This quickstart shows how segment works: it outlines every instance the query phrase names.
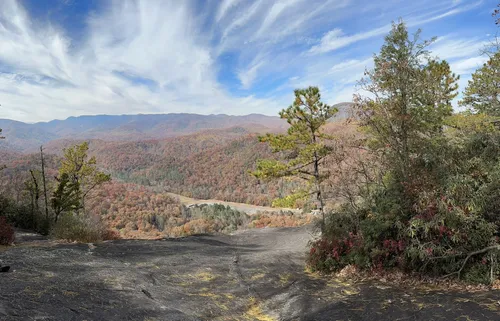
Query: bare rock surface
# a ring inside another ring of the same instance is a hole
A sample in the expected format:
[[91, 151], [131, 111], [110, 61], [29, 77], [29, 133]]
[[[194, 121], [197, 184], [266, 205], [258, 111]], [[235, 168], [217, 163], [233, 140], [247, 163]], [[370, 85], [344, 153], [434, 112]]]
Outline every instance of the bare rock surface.
[[372, 283], [352, 283], [307, 273], [304, 268], [304, 260], [307, 243], [311, 237], [309, 228], [254, 229], [230, 236], [213, 236], [203, 235], [177, 239], [153, 240], [127, 240], [111, 241], [98, 244], [59, 244], [27, 235], [16, 246], [0, 251], [0, 264], [11, 264], [12, 272], [0, 274], [0, 320], [248, 320], [470, 320], [500, 320], [500, 293], [492, 291], [481, 293], [441, 292], [436, 290], [405, 288], [398, 285], [384, 286]]

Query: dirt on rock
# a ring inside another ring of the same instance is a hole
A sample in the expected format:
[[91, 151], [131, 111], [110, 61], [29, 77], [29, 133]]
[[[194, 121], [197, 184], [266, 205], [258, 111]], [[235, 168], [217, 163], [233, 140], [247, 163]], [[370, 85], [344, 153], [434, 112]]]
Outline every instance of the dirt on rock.
[[296, 228], [271, 228], [250, 230], [229, 236], [216, 236], [202, 235], [176, 239], [154, 240], [122, 240], [93, 244], [60, 244], [26, 237], [23, 242], [0, 253], [0, 264], [11, 264], [12, 272], [0, 274], [0, 320], [238, 320], [428, 320], [500, 320], [500, 293], [493, 291], [477, 293], [466, 293], [401, 287], [396, 284], [390, 286], [373, 283], [354, 283], [307, 273], [304, 268], [305, 251], [311, 236], [309, 227]]

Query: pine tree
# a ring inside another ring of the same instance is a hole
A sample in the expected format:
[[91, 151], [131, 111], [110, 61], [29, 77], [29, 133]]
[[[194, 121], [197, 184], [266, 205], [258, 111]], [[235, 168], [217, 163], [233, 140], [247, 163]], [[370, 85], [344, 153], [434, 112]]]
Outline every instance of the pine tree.
[[444, 119], [452, 114], [451, 100], [457, 95], [457, 84], [458, 76], [452, 73], [447, 62], [443, 61], [439, 62], [430, 58], [427, 48], [434, 40], [420, 41], [420, 30], [411, 38], [403, 21], [393, 24], [392, 30], [386, 38], [379, 54], [374, 57], [375, 68], [365, 73], [367, 77], [361, 81], [362, 88], [371, 94], [363, 97], [359, 94], [355, 98], [355, 103], [362, 123], [367, 129], [372, 138], [370, 147], [376, 150], [385, 149], [384, 154], [392, 165], [397, 176], [404, 181], [408, 178], [410, 158], [423, 152], [422, 145], [431, 137], [438, 135], [442, 130]]
[[409, 35], [406, 25], [401, 21], [393, 24], [392, 30], [387, 36], [379, 54], [374, 57], [374, 69], [365, 72], [366, 77], [360, 82], [363, 89], [371, 94], [366, 96], [356, 95], [355, 103], [362, 125], [368, 133], [368, 147], [373, 155], [377, 155], [378, 161], [386, 173], [384, 175], [386, 180], [390, 178], [394, 186], [401, 194], [401, 205], [404, 212], [411, 212], [414, 184], [419, 178], [415, 171], [420, 163], [436, 164], [436, 152], [437, 140], [442, 139], [445, 119], [453, 113], [451, 102], [456, 96], [458, 76], [452, 73], [447, 62], [432, 59], [427, 49], [434, 39], [421, 41], [419, 29], [413, 37]]
[[288, 197], [291, 201], [314, 194], [316, 198], [317, 207], [322, 215], [322, 229], [324, 225], [324, 198], [321, 185], [327, 174], [321, 170], [324, 160], [332, 150], [325, 142], [330, 136], [326, 135], [320, 128], [339, 110], [322, 102], [320, 92], [317, 87], [295, 90], [295, 99], [293, 104], [279, 113], [280, 117], [287, 120], [289, 127], [287, 134], [269, 134], [259, 137], [259, 141], [268, 143], [274, 153], [285, 154], [284, 160], [269, 159], [259, 160], [257, 164], [257, 168], [252, 175], [262, 179], [273, 179], [287, 177], [296, 177], [304, 180], [307, 188]]
[[495, 52], [490, 58], [482, 67], [472, 74], [472, 80], [470, 80], [465, 90], [463, 98], [460, 104], [468, 107], [474, 112], [486, 114], [490, 116], [500, 116], [500, 52]]
[[48, 201], [47, 192], [47, 188], [45, 170], [45, 163], [43, 151], [43, 146], [40, 146], [41, 169], [42, 180], [43, 186], [44, 199], [45, 205], [45, 213], [46, 219], [48, 222], [49, 216]]

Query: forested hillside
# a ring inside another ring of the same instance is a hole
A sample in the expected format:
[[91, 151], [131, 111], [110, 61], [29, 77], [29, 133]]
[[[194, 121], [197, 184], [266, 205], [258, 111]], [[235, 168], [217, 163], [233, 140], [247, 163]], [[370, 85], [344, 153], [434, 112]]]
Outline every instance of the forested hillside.
[[[271, 150], [267, 145], [259, 142], [256, 134], [242, 127], [233, 127], [228, 129], [208, 130], [193, 134], [169, 138], [127, 142], [121, 142], [101, 140], [78, 140], [70, 139], [54, 140], [43, 146], [47, 157], [47, 169], [51, 177], [55, 175], [58, 164], [58, 159], [62, 154], [63, 149], [84, 141], [89, 141], [89, 155], [95, 156], [100, 168], [111, 174], [115, 180], [149, 186], [157, 187], [164, 191], [201, 199], [214, 199], [259, 205], [271, 205], [273, 200], [286, 195], [293, 191], [297, 184], [287, 180], [275, 182], [266, 182], [253, 177], [248, 173], [253, 170], [258, 159], [271, 157]], [[0, 155], [0, 162], [8, 167], [1, 175], [9, 178], [2, 181], [11, 192], [23, 190], [22, 184], [29, 175], [29, 169], [39, 165], [39, 156], [36, 152], [28, 154], [3, 151]], [[332, 134], [338, 136], [355, 131], [355, 125], [340, 120], [327, 124], [326, 129]], [[332, 163], [331, 168], [335, 171], [336, 165]]]

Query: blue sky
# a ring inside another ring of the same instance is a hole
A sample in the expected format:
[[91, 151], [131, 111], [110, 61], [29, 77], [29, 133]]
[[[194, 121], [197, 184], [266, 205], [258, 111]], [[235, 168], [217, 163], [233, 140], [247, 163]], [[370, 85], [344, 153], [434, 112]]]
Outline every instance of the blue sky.
[[498, 2], [494, 0], [374, 0], [370, 1], [354, 0], [205, 0], [182, 1], [154, 0], [80, 0], [1, 0], [0, 8], [0, 117], [30, 122], [60, 119], [82, 114], [120, 114], [184, 112], [205, 114], [220, 113], [237, 115], [255, 113], [274, 115], [292, 101], [293, 89], [314, 85], [321, 87], [324, 100], [329, 103], [350, 101], [364, 70], [372, 66], [372, 57], [379, 49], [392, 21], [402, 17], [412, 32], [421, 27], [423, 38], [439, 37], [431, 48], [434, 55], [449, 61], [454, 72], [461, 75], [461, 90], [466, 85], [471, 73], [486, 61], [480, 50], [492, 40], [498, 31], [491, 14]]

